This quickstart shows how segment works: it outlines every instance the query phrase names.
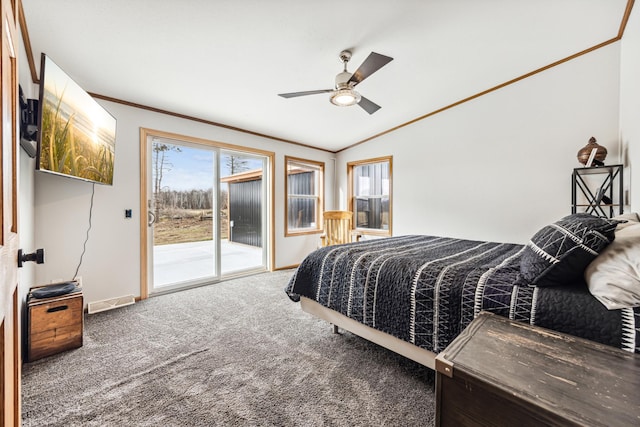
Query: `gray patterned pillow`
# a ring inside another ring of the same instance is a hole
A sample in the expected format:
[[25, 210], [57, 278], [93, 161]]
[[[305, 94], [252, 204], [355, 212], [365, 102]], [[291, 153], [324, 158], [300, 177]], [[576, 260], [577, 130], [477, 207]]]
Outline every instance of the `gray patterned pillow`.
[[607, 246], [614, 240], [614, 231], [619, 221], [605, 218], [601, 218], [585, 213], [577, 213], [565, 217], [539, 230], [531, 239], [526, 246], [521, 257], [520, 271], [522, 276], [529, 284], [539, 286], [552, 286], [568, 284], [582, 278], [585, 268]]

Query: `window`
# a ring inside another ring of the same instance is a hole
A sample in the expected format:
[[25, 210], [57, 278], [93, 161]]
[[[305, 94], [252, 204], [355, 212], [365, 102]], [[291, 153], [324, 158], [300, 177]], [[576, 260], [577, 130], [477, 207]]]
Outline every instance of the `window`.
[[349, 195], [349, 208], [354, 214], [354, 228], [367, 234], [392, 235], [391, 228], [392, 156], [348, 163]]
[[316, 233], [321, 231], [321, 218], [323, 206], [324, 163], [285, 156], [286, 172], [285, 180], [286, 190], [286, 236], [290, 235], [310, 233]]

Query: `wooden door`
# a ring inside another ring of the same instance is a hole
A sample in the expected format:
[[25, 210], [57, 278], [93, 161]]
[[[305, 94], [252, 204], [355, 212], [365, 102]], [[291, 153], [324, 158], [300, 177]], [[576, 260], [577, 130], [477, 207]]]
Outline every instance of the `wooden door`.
[[0, 91], [1, 126], [0, 134], [0, 265], [0, 344], [2, 351], [0, 358], [0, 426], [20, 426], [20, 395], [21, 351], [17, 259], [18, 243], [18, 204], [17, 182], [18, 128], [17, 95], [18, 91], [17, 66], [16, 0], [0, 0], [0, 5], [2, 20], [1, 36], [2, 40], [0, 68], [2, 77]]

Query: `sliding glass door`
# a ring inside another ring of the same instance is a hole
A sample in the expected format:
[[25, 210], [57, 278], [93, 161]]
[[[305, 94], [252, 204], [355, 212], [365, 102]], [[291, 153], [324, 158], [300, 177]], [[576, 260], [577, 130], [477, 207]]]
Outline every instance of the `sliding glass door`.
[[147, 248], [147, 277], [149, 294], [154, 294], [216, 282], [228, 276], [263, 271], [267, 268], [267, 203], [268, 157], [254, 153], [225, 149], [212, 145], [158, 136], [148, 136], [147, 141]]
[[221, 245], [221, 271], [223, 275], [232, 274], [249, 269], [263, 268], [266, 264], [266, 255], [264, 247], [266, 223], [265, 184], [266, 158], [232, 151], [222, 151], [220, 155], [220, 217], [221, 231], [220, 235]]
[[217, 266], [215, 217], [217, 212], [217, 200], [214, 196], [214, 184], [216, 177], [217, 151], [210, 147], [203, 147], [176, 141], [154, 138], [151, 143], [151, 181], [152, 189], [149, 212], [153, 249], [153, 292], [182, 285], [214, 280], [220, 276]]

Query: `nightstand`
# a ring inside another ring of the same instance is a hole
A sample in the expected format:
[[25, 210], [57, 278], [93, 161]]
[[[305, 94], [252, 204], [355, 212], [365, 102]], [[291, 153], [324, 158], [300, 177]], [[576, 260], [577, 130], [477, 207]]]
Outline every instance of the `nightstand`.
[[71, 293], [49, 298], [38, 299], [29, 297], [28, 302], [27, 356], [29, 362], [68, 350], [83, 346], [83, 296], [81, 290]]
[[610, 218], [619, 215], [623, 214], [624, 206], [624, 200], [623, 165], [610, 165], [608, 166], [603, 166], [579, 168], [574, 169], [572, 175], [572, 213], [582, 212], [586, 212], [597, 216]]

